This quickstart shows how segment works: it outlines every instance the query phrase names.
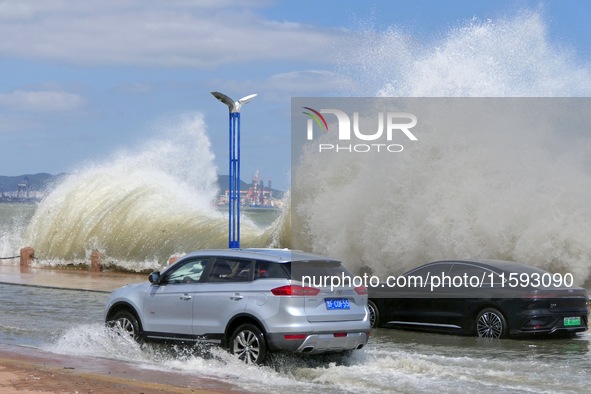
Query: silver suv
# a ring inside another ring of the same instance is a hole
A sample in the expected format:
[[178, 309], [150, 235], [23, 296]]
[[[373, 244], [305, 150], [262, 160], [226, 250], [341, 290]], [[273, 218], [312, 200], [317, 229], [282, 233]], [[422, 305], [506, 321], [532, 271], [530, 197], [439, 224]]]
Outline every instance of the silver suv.
[[363, 287], [342, 286], [337, 288], [310, 286], [330, 277], [350, 278], [351, 274], [338, 261], [317, 255], [283, 249], [231, 249], [227, 250], [202, 250], [187, 255], [163, 271], [150, 274], [149, 283], [131, 284], [116, 290], [111, 294], [105, 309], [105, 320], [109, 326], [116, 326], [138, 340], [191, 341], [207, 341], [222, 345], [246, 363], [263, 363], [269, 352], [287, 351], [310, 354], [347, 351], [361, 348], [367, 343], [370, 329], [367, 305], [367, 289]]

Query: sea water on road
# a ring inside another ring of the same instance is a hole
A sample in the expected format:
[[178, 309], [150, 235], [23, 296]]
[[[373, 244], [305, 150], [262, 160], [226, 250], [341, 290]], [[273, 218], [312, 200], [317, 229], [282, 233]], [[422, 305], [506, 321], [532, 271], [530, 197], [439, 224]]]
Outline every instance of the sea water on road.
[[222, 349], [199, 346], [185, 348], [149, 344], [142, 346], [105, 328], [102, 319], [108, 293], [4, 284], [0, 284], [0, 343], [29, 346], [56, 353], [121, 360], [140, 368], [163, 371], [173, 374], [195, 374], [229, 381], [244, 389], [259, 392], [293, 391], [315, 393], [319, 391], [333, 393], [352, 392], [386, 393], [391, 392], [499, 392], [581, 392], [588, 391], [591, 373], [591, 336], [588, 332], [569, 339], [556, 339], [494, 340], [382, 329], [374, 330], [368, 346], [348, 357], [299, 357], [291, 355], [277, 355], [268, 366], [245, 366]]

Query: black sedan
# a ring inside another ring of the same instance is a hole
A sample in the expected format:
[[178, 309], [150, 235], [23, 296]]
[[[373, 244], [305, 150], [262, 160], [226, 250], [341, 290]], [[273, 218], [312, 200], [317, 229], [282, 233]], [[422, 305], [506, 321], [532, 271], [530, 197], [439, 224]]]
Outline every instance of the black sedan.
[[493, 260], [470, 261], [458, 260], [432, 262], [416, 268], [398, 277], [389, 277], [387, 282], [369, 289], [369, 308], [372, 327], [384, 327], [414, 329], [498, 338], [523, 335], [554, 334], [570, 334], [587, 330], [589, 309], [588, 291], [573, 285], [572, 274], [553, 274], [535, 267], [519, 263]]

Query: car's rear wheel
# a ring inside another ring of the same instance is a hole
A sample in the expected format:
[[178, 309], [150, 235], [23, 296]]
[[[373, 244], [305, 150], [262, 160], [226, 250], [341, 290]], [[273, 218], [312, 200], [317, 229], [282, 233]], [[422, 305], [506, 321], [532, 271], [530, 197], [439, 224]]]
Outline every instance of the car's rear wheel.
[[235, 355], [237, 355], [240, 360], [247, 364], [261, 364], [265, 361], [267, 354], [267, 346], [265, 338], [259, 328], [252, 324], [243, 324], [235, 330], [230, 339], [230, 352]]
[[107, 323], [108, 326], [118, 330], [122, 333], [128, 334], [132, 338], [137, 341], [139, 340], [139, 324], [137, 320], [133, 314], [127, 311], [120, 311], [113, 316]]
[[372, 328], [376, 327], [379, 323], [379, 311], [376, 305], [373, 301], [369, 300], [368, 303], [369, 316], [370, 326]]
[[507, 323], [501, 312], [493, 308], [486, 308], [479, 313], [476, 319], [476, 333], [478, 337], [495, 338], [503, 338], [507, 337], [508, 330]]

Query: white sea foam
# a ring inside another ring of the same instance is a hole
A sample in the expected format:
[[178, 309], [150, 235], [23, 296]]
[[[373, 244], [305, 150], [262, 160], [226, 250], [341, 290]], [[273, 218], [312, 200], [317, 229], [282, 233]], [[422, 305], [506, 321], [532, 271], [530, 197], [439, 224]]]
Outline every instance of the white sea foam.
[[[497, 392], [501, 387], [504, 391], [533, 392], [548, 391], [575, 392], [587, 384], [585, 369], [588, 363], [585, 358], [588, 352], [587, 338], [577, 343], [550, 341], [547, 350], [521, 352], [518, 342], [481, 341], [477, 338], [453, 338], [459, 343], [447, 344], [440, 335], [421, 337], [424, 343], [413, 343], [412, 334], [395, 331], [377, 332], [380, 337], [364, 348], [346, 357], [337, 355], [308, 357], [277, 353], [268, 365], [260, 366], [245, 365], [225, 350], [217, 347], [191, 346], [167, 346], [156, 344], [139, 345], [125, 335], [120, 335], [99, 324], [82, 324], [66, 331], [54, 343], [43, 346], [44, 350], [60, 354], [113, 359], [131, 363], [138, 368], [217, 379], [235, 384], [242, 389], [261, 392], [295, 391], [305, 393], [324, 392], [328, 393], [359, 392], [377, 393], [398, 392], [429, 392], [436, 391], [455, 392], [459, 389], [489, 393]], [[575, 353], [569, 356], [577, 359], [576, 366], [567, 362], [569, 351]], [[532, 346], [530, 341], [523, 346]]]

